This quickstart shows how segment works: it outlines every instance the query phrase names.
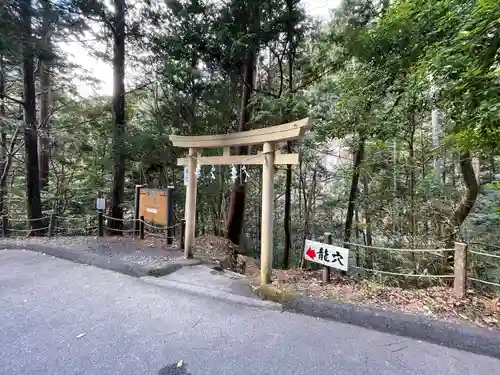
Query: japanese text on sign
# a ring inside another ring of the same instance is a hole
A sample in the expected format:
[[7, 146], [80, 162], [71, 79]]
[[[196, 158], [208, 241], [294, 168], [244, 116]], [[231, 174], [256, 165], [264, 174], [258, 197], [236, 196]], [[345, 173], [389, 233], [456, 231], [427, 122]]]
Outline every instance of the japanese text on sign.
[[345, 248], [327, 244], [322, 243], [314, 241], [306, 240], [304, 250], [304, 255], [306, 260], [311, 261], [334, 268], [342, 270], [347, 272], [348, 266], [349, 250]]

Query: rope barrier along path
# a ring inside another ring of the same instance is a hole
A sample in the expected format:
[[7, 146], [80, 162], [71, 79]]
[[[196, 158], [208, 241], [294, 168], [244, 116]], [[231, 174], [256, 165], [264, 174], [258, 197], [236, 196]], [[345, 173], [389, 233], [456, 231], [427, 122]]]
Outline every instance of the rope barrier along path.
[[345, 242], [340, 241], [336, 240], [333, 240], [334, 244], [345, 245], [356, 247], [361, 247], [366, 249], [381, 250], [385, 251], [408, 252], [427, 252], [431, 253], [451, 251], [455, 250], [453, 249], [447, 249], [443, 248], [433, 249], [410, 249], [402, 248], [404, 249], [392, 248], [387, 248], [383, 247], [371, 246], [361, 244]]
[[135, 229], [121, 229], [109, 228], [111, 227], [104, 226], [104, 229], [106, 229], [110, 231], [113, 231], [125, 233], [130, 233], [135, 232]]
[[84, 221], [88, 219], [89, 217], [84, 216], [82, 217], [72, 217], [56, 216], [54, 217], [59, 220], [63, 220], [72, 221], [70, 220]]
[[406, 274], [393, 272], [368, 269], [361, 267], [353, 266], [349, 266], [349, 268], [351, 268], [365, 271], [370, 272], [384, 274], [395, 276], [411, 277], [432, 278], [454, 278], [454, 275], [442, 275], [420, 274]]
[[13, 219], [9, 218], [9, 221], [12, 222], [34, 222], [43, 220], [47, 220], [50, 219], [50, 216], [44, 216], [44, 217], [32, 219]]
[[143, 220], [139, 219], [137, 220], [141, 222], [144, 224], [145, 228], [146, 227], [158, 230], [163, 230], [172, 229], [177, 227], [180, 226], [180, 223], [177, 223], [173, 225], [168, 227], [162, 226], [156, 226], [148, 223]]
[[168, 228], [165, 227], [161, 227], [154, 225], [148, 223], [143, 220], [139, 219], [139, 220], [146, 228], [150, 228], [158, 230], [163, 230]]
[[109, 220], [119, 221], [126, 222], [133, 222], [137, 220], [133, 218], [134, 219], [124, 219], [116, 218], [105, 215], [103, 215], [103, 218]]
[[500, 287], [500, 284], [492, 282], [482, 280], [469, 277], [468, 279], [471, 281], [474, 281], [480, 283], [494, 286], [499, 287]]
[[166, 236], [161, 234], [149, 233], [148, 236], [155, 238], [159, 238], [163, 239], [167, 238]]
[[474, 254], [481, 255], [479, 256], [489, 257], [497, 259], [500, 259], [500, 255], [496, 255], [482, 252], [477, 251], [469, 250], [469, 253]]
[[34, 229], [7, 229], [11, 232], [29, 233], [32, 232], [48, 230], [49, 229], [48, 225], [47, 227], [38, 228]]

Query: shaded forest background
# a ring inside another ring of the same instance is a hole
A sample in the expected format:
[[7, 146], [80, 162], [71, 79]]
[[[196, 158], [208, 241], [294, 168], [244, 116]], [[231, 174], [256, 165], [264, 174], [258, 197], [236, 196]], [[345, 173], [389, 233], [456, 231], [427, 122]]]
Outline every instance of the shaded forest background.
[[[146, 1], [15, 0], [0, 2], [0, 208], [20, 228], [29, 225], [35, 234], [43, 234], [46, 214], [77, 218], [70, 225], [85, 225], [95, 219], [94, 201], [98, 196], [110, 199], [109, 215], [118, 218], [132, 218], [134, 187], [137, 183], [159, 188], [175, 187], [176, 221], [184, 216], [183, 170], [175, 164], [184, 151], [171, 147], [168, 134], [213, 134], [240, 131], [284, 123], [309, 116], [313, 118], [313, 135], [302, 141], [281, 146], [288, 152], [300, 152], [300, 166], [279, 169], [276, 178], [275, 267], [297, 267], [305, 238], [319, 238], [327, 230], [339, 241], [397, 248], [450, 248], [457, 239], [492, 252], [500, 251], [500, 5], [497, 0], [344, 0], [325, 23], [309, 17], [300, 0], [233, 0], [218, 2], [192, 0]], [[198, 231], [226, 236], [256, 255], [259, 251], [261, 169], [251, 167], [233, 185], [229, 167], [216, 168], [202, 167], [198, 188]], [[354, 262], [358, 265], [393, 271], [443, 273], [453, 260], [424, 255], [389, 255], [354, 248]], [[82, 88], [97, 84], [96, 79], [63, 48], [68, 41], [80, 44], [96, 58], [113, 65], [113, 96], [81, 97]], [[474, 262], [474, 273], [488, 280], [500, 281], [500, 268], [493, 262]], [[121, 220], [109, 222], [111, 228], [121, 228]]]

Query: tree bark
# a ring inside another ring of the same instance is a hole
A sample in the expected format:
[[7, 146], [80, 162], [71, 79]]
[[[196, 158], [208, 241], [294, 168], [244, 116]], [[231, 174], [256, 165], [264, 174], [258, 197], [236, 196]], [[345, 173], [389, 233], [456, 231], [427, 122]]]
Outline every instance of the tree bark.
[[[408, 142], [409, 150], [409, 179], [410, 201], [410, 221], [409, 225], [410, 239], [410, 248], [414, 248], [415, 244], [416, 228], [416, 217], [415, 213], [416, 205], [416, 191], [415, 158], [414, 151], [415, 147], [414, 136], [415, 138], [416, 124], [415, 119], [413, 113], [409, 118], [410, 133]], [[415, 260], [415, 253], [412, 252], [411, 255], [413, 260]]]
[[[6, 95], [5, 69], [4, 58], [3, 54], [0, 54], [0, 148], [1, 146], [0, 155], [0, 172], [3, 176], [7, 161], [7, 154], [6, 149], [7, 145], [6, 130], [6, 124], [5, 119], [6, 115], [5, 104], [5, 100], [4, 96]], [[6, 215], [5, 204], [5, 199], [7, 195], [7, 188], [6, 181], [6, 177], [3, 184], [0, 184], [0, 215]]]
[[[233, 186], [228, 213], [227, 230], [227, 238], [236, 245], [239, 245], [244, 221], [244, 212], [246, 196], [246, 191], [244, 179], [240, 168], [237, 178]], [[256, 54], [249, 52], [245, 62], [244, 71], [244, 77], [245, 83], [242, 89], [242, 96], [238, 127], [237, 131], [242, 131], [249, 130], [248, 126], [251, 116], [250, 100], [252, 92], [254, 80], [254, 68]], [[248, 153], [248, 147], [238, 147], [237, 154], [244, 155]]]
[[[371, 212], [369, 196], [369, 187], [368, 176], [364, 173], [362, 178], [363, 188], [363, 192], [365, 196], [365, 222], [366, 226], [365, 231], [365, 245], [369, 246], [373, 245], [372, 235]], [[372, 250], [367, 250], [368, 254], [366, 258], [367, 260], [367, 268], [372, 269], [374, 264], [374, 254]]]
[[[27, 214], [31, 229], [36, 230], [44, 226], [40, 219], [42, 215], [40, 191], [37, 134], [36, 107], [34, 72], [34, 58], [32, 34], [32, 25], [31, 21], [32, 13], [32, 4], [31, 0], [22, 0], [20, 3], [20, 17], [22, 30], [23, 48], [23, 67], [24, 105], [24, 115], [25, 127], [24, 136], [26, 168], [26, 184]], [[41, 235], [43, 231], [35, 231], [34, 235]]]
[[114, 124], [112, 145], [113, 153], [113, 169], [110, 213], [112, 218], [108, 224], [109, 234], [119, 234], [122, 233], [113, 229], [119, 230], [123, 228], [123, 210], [122, 205], [124, 198], [125, 160], [126, 159], [124, 143], [125, 125], [125, 87], [124, 83], [125, 75], [125, 0], [114, 0], [114, 28], [113, 32], [114, 36], [113, 63], [113, 106]]
[[5, 158], [2, 162], [2, 167], [0, 171], [1, 172], [0, 179], [0, 198], [2, 199], [1, 204], [1, 209], [0, 213], [3, 215], [7, 215], [7, 211], [6, 206], [4, 201], [7, 197], [8, 185], [7, 187], [8, 178], [12, 162], [13, 155], [20, 149], [15, 147], [20, 133], [20, 128], [17, 128], [13, 135], [9, 145], [8, 150], [6, 145], [3, 151]]
[[[352, 176], [346, 217], [344, 235], [344, 242], [350, 242], [353, 221], [356, 201], [357, 196], [360, 173], [360, 168], [364, 155], [365, 142], [364, 139], [361, 139], [357, 150], [354, 155], [353, 166], [353, 174]], [[349, 245], [344, 244], [344, 247], [349, 248]]]
[[[467, 217], [475, 204], [479, 191], [479, 187], [474, 170], [470, 152], [463, 152], [460, 156], [460, 169], [467, 192], [461, 203], [454, 212], [452, 217], [450, 219], [450, 225], [448, 229], [446, 244], [446, 248], [453, 248], [456, 237], [460, 230], [460, 227]], [[453, 251], [445, 253], [448, 266], [453, 266], [454, 260], [454, 252]]]
[[[286, 176], [285, 198], [284, 215], [284, 235], [285, 233], [284, 244], [283, 267], [285, 269], [289, 269], [289, 262], [291, 246], [291, 194], [292, 174], [291, 165], [287, 165]], [[287, 142], [287, 152], [291, 154], [291, 142]]]
[[47, 190], [49, 182], [49, 169], [50, 147], [49, 138], [51, 123], [50, 117], [51, 115], [51, 72], [50, 68], [52, 59], [51, 32], [51, 8], [49, 0], [42, 0], [43, 10], [43, 26], [41, 35], [43, 46], [40, 55], [40, 107], [38, 139], [39, 139], [39, 162], [40, 186], [41, 190]]
[[[311, 185], [309, 192], [306, 199], [304, 199], [305, 212], [304, 223], [303, 236], [302, 240], [301, 249], [303, 249], [305, 245], [305, 241], [309, 238], [310, 233], [309, 227], [310, 219], [313, 209], [313, 202], [315, 199], [315, 194], [317, 182], [317, 171], [318, 169], [316, 165], [313, 170]], [[300, 268], [304, 268], [305, 259], [302, 251], [301, 256]], [[302, 188], [305, 195], [305, 184], [302, 184]]]
[[[284, 215], [284, 235], [285, 233], [284, 244], [283, 267], [286, 270], [289, 266], [289, 262], [291, 246], [291, 194], [292, 190], [291, 186], [292, 182], [292, 166], [287, 164], [286, 175], [285, 200]], [[296, 24], [292, 16], [293, 16], [294, 6], [297, 4], [291, 0], [287, 0], [286, 3], [288, 15], [286, 22], [287, 36], [288, 73], [288, 88], [289, 92], [293, 92], [294, 81], [293, 80], [293, 66], [295, 58], [294, 37]], [[292, 153], [292, 144], [289, 140], [287, 143], [287, 152]]]

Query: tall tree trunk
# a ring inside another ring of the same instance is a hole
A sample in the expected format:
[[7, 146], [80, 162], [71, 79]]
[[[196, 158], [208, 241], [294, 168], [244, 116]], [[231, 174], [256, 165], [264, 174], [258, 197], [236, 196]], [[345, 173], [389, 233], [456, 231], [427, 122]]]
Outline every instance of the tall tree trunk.
[[[284, 218], [284, 232], [285, 236], [284, 241], [283, 268], [286, 269], [289, 267], [289, 262], [291, 246], [291, 194], [292, 190], [291, 186], [292, 182], [292, 166], [287, 164], [286, 175]], [[295, 34], [295, 27], [296, 25], [292, 16], [293, 14], [295, 4], [293, 0], [288, 0], [286, 1], [288, 16], [286, 21], [287, 37], [288, 72], [288, 91], [292, 93], [294, 84], [293, 79], [293, 66], [295, 58], [294, 38]], [[287, 152], [292, 153], [292, 144], [289, 140], [287, 143]]]
[[[285, 233], [284, 244], [283, 267], [285, 269], [289, 268], [289, 262], [291, 246], [291, 207], [292, 175], [291, 165], [287, 165], [286, 174], [285, 200], [284, 213], [284, 235]], [[291, 146], [291, 142], [287, 142], [287, 152], [291, 153], [292, 148]]]
[[[471, 156], [469, 152], [463, 152], [460, 156], [460, 169], [465, 186], [467, 191], [465, 196], [461, 203], [454, 212], [452, 217], [450, 219], [450, 225], [447, 232], [446, 248], [453, 248], [456, 237], [460, 230], [460, 227], [467, 217], [475, 204], [479, 191], [479, 185], [474, 170]], [[453, 266], [454, 256], [453, 251], [446, 253], [446, 261], [449, 266]]]
[[[39, 220], [42, 216], [40, 191], [37, 134], [36, 107], [34, 72], [34, 58], [32, 34], [32, 25], [31, 21], [32, 13], [32, 4], [31, 0], [22, 0], [20, 3], [20, 18], [22, 27], [23, 51], [23, 75], [24, 97], [24, 116], [25, 126], [24, 137], [25, 149], [26, 171], [26, 184], [27, 214], [31, 229], [40, 229], [45, 225]], [[40, 235], [42, 231], [35, 231], [34, 235]]]
[[51, 72], [50, 68], [52, 59], [51, 32], [51, 6], [49, 0], [42, 0], [43, 10], [43, 17], [42, 42], [43, 46], [40, 55], [40, 87], [41, 91], [40, 96], [39, 129], [38, 135], [39, 143], [39, 163], [40, 187], [43, 191], [48, 188], [49, 180], [49, 169], [50, 147], [49, 138], [51, 123], [50, 117], [51, 115]]
[[397, 229], [397, 223], [398, 219], [396, 214], [397, 210], [396, 204], [397, 206], [398, 190], [398, 164], [399, 160], [398, 155], [398, 147], [397, 138], [393, 139], [392, 150], [393, 168], [392, 179], [392, 187], [393, 197], [391, 210], [392, 214], [392, 229], [395, 233]]
[[[306, 199], [305, 194], [305, 185], [303, 182], [302, 187], [304, 194], [304, 205], [305, 209], [304, 222], [303, 236], [302, 240], [301, 249], [303, 249], [305, 245], [305, 241], [307, 240], [310, 235], [310, 219], [312, 215], [313, 207], [313, 202], [315, 199], [315, 194], [317, 182], [317, 173], [318, 167], [314, 166], [311, 184], [311, 186]], [[300, 269], [304, 267], [305, 260], [303, 252], [301, 253]]]
[[[371, 215], [370, 200], [368, 199], [369, 195], [369, 188], [368, 175], [364, 172], [362, 179], [363, 187], [363, 191], [365, 198], [365, 245], [369, 246], [373, 246], [372, 234]], [[372, 250], [367, 250], [367, 268], [372, 269], [374, 264], [374, 254]]]
[[[3, 175], [6, 165], [7, 157], [6, 146], [7, 148], [6, 127], [6, 122], [5, 97], [6, 93], [5, 70], [4, 58], [3, 54], [0, 54], [0, 148], [1, 146], [0, 155], [0, 175], [4, 176]], [[6, 215], [5, 206], [6, 208], [5, 201], [7, 194], [7, 187], [6, 183], [7, 179], [6, 177], [4, 184], [0, 184], [0, 215]]]
[[0, 197], [2, 200], [1, 205], [1, 209], [0, 213], [3, 215], [7, 215], [7, 210], [5, 200], [7, 196], [8, 186], [7, 184], [11, 166], [14, 155], [20, 147], [15, 148], [17, 143], [21, 128], [18, 127], [12, 136], [9, 147], [5, 146], [3, 153], [5, 154], [5, 158], [2, 162], [2, 168], [0, 171]]
[[[245, 181], [242, 175], [242, 166], [240, 166], [238, 176], [233, 186], [228, 212], [227, 229], [227, 239], [239, 246], [244, 222], [244, 214], [246, 195]], [[241, 103], [238, 125], [238, 131], [244, 131], [249, 130], [249, 124], [251, 116], [250, 100], [255, 83], [255, 67], [257, 58], [258, 46], [258, 41], [253, 41], [254, 45], [249, 45], [243, 68], [243, 83]], [[249, 10], [249, 20], [247, 25], [247, 29], [250, 34], [258, 34], [260, 27], [260, 9], [258, 5], [254, 5]], [[237, 153], [241, 155], [248, 154], [248, 147], [238, 147]]]
[[[360, 243], [360, 231], [359, 212], [359, 197], [355, 205], [354, 221], [355, 225], [355, 235], [356, 243]], [[359, 267], [361, 266], [360, 249], [361, 248], [357, 247], [356, 252], [356, 266]], [[358, 194], [359, 196], [359, 191]]]
[[[415, 244], [416, 228], [416, 218], [415, 214], [416, 204], [416, 183], [415, 166], [414, 145], [415, 125], [414, 116], [411, 116], [410, 121], [409, 119], [411, 129], [408, 142], [409, 146], [409, 179], [410, 201], [410, 221], [409, 225], [410, 239], [410, 248], [414, 248]], [[415, 260], [415, 253], [411, 252], [413, 260]]]
[[[244, 180], [241, 169], [233, 186], [228, 213], [227, 228], [227, 238], [236, 245], [239, 245], [244, 221], [244, 212], [246, 196], [246, 190]], [[248, 130], [249, 121], [251, 117], [250, 100], [253, 88], [255, 60], [256, 56], [254, 52], [249, 52], [246, 59], [244, 67], [244, 82], [242, 90], [242, 95], [240, 112], [237, 131], [243, 131]], [[248, 153], [248, 147], [238, 147], [237, 154], [244, 155]]]
[[[358, 186], [360, 174], [360, 168], [364, 155], [365, 142], [364, 139], [361, 139], [357, 150], [354, 155], [353, 162], [353, 174], [352, 176], [346, 217], [344, 235], [344, 242], [350, 242], [354, 213], [355, 205], [357, 196]], [[347, 245], [345, 247], [349, 248]]]
[[441, 157], [441, 152], [439, 151], [440, 143], [441, 127], [441, 123], [440, 118], [441, 114], [439, 109], [433, 109], [431, 114], [432, 134], [432, 143], [436, 153], [434, 157], [435, 181], [436, 184], [440, 184], [442, 179], [443, 169]]
[[120, 234], [112, 229], [122, 229], [123, 210], [122, 205], [124, 199], [125, 161], [126, 157], [124, 144], [125, 124], [125, 88], [124, 84], [125, 74], [125, 0], [114, 0], [114, 39], [113, 62], [113, 102], [114, 126], [112, 146], [113, 152], [113, 169], [111, 199], [111, 216], [116, 219], [111, 220], [108, 224], [110, 234]]

